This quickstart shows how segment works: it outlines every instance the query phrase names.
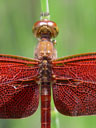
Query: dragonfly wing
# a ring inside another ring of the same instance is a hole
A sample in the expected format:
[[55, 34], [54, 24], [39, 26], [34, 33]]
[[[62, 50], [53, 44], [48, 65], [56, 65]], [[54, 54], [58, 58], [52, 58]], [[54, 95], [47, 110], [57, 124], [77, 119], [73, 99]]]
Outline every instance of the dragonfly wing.
[[55, 104], [56, 107], [59, 112], [65, 115], [73, 116], [88, 115], [96, 114], [96, 53], [89, 53], [91, 54], [74, 55], [76, 56], [67, 57], [53, 61], [53, 73], [55, 76], [55, 81], [56, 81], [53, 85], [53, 96]]
[[20, 80], [24, 81], [35, 79], [38, 75], [38, 61], [22, 57], [13, 56], [5, 55], [0, 55], [0, 84], [4, 84], [16, 81], [22, 81]]
[[[6, 85], [8, 84], [2, 86], [1, 84], [0, 86], [0, 118], [23, 118], [31, 115], [37, 110], [39, 99], [39, 88], [37, 84], [36, 85], [35, 81], [31, 81], [27, 82], [20, 82], [13, 84], [15, 83], [13, 83], [9, 85]], [[16, 86], [17, 83], [17, 88]]]
[[35, 82], [38, 75], [38, 61], [25, 58], [21, 57], [12, 56], [6, 55], [0, 55], [0, 118], [21, 118], [29, 116], [34, 113], [37, 109], [39, 100], [39, 88], [37, 83]]
[[65, 115], [71, 116], [75, 116], [88, 115], [96, 114], [96, 84], [84, 82], [79, 82], [81, 81], [75, 82], [71, 80], [70, 81], [66, 80], [57, 80], [55, 84], [53, 86], [53, 94], [54, 102], [56, 107], [59, 112]]

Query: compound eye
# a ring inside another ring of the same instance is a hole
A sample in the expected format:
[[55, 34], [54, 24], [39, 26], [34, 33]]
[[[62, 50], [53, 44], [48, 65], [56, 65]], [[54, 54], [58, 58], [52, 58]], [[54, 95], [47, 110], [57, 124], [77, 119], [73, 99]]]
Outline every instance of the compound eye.
[[42, 20], [35, 23], [32, 30], [35, 36], [35, 37], [39, 38], [43, 38], [41, 37], [44, 36], [48, 35], [49, 38], [54, 38], [58, 35], [59, 29], [58, 31], [58, 27], [55, 22], [47, 20], [47, 19], [43, 20]]

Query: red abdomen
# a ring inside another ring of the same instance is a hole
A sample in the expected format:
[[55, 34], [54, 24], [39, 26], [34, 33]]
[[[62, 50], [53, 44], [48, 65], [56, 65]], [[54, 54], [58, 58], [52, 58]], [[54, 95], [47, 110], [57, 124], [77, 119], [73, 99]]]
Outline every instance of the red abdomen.
[[51, 118], [51, 111], [50, 113], [51, 106], [50, 108], [51, 100], [51, 93], [50, 82], [44, 82], [43, 84], [42, 82], [41, 89], [41, 127], [44, 128], [50, 128]]

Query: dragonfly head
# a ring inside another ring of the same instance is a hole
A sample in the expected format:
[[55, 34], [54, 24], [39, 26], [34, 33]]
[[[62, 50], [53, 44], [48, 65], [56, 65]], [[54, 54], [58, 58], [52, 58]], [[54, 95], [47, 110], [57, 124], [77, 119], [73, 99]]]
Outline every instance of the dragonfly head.
[[33, 27], [32, 30], [36, 38], [41, 38], [39, 39], [45, 38], [49, 39], [54, 38], [58, 35], [59, 29], [58, 31], [58, 27], [55, 22], [47, 20], [48, 19], [44, 19], [40, 21], [38, 21], [36, 22]]

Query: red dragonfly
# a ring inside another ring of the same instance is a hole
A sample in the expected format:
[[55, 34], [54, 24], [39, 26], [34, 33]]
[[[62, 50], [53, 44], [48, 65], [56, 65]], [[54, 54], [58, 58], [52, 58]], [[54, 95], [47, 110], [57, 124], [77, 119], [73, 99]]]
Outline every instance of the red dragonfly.
[[39, 96], [40, 94], [41, 104], [41, 128], [50, 128], [51, 118], [51, 103], [50, 105], [51, 97], [51, 88], [52, 86], [53, 93], [53, 97], [55, 105], [58, 111], [63, 114], [69, 116], [74, 116], [91, 115], [96, 114], [96, 53], [91, 53], [75, 55], [57, 59], [57, 55], [56, 50], [54, 47], [55, 44], [52, 40], [52, 38], [57, 36], [58, 32], [58, 28], [55, 22], [47, 20], [42, 20], [37, 22], [36, 22], [33, 27], [33, 32], [38, 40], [38, 44], [36, 48], [34, 53], [35, 59], [31, 59], [17, 56], [5, 55], [0, 55], [0, 118], [23, 118], [31, 115], [37, 110], [39, 102]]

